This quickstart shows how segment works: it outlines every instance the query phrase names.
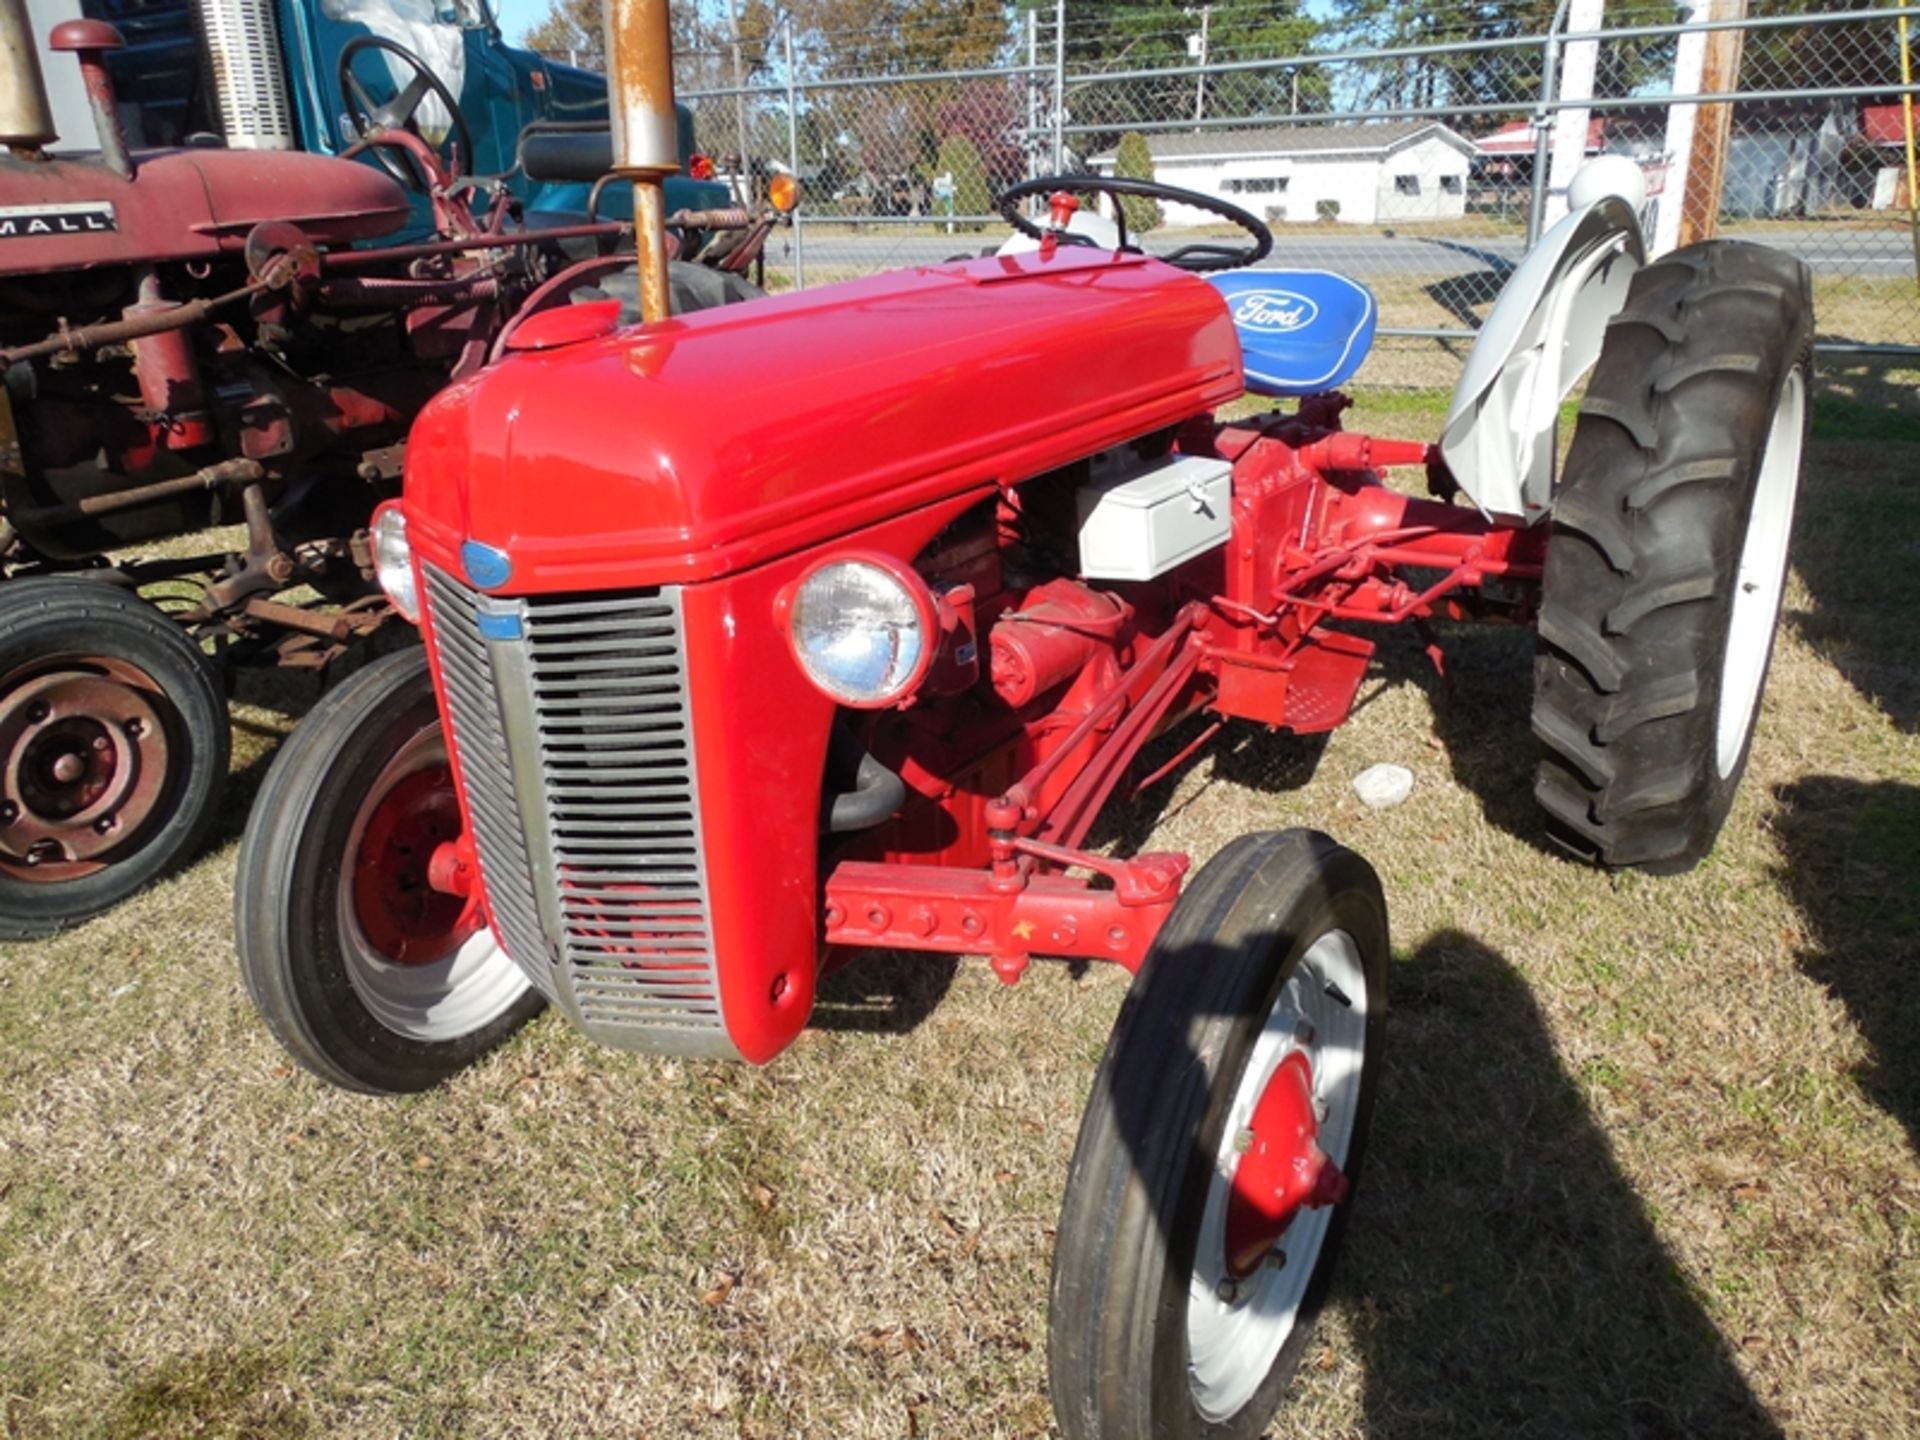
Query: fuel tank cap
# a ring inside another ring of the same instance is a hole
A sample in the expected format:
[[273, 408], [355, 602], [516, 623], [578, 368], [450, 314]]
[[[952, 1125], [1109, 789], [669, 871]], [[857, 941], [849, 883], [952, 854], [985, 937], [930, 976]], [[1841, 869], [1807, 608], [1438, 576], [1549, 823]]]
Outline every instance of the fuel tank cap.
[[550, 350], [603, 337], [618, 328], [620, 303], [616, 298], [558, 306], [530, 317], [514, 329], [504, 342], [504, 349], [514, 352]]

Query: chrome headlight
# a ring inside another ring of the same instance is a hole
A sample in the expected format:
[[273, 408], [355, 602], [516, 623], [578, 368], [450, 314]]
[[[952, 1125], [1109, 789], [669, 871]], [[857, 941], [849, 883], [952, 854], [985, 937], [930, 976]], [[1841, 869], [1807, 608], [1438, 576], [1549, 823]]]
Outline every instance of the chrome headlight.
[[420, 616], [418, 595], [404, 513], [398, 505], [389, 503], [376, 510], [371, 529], [373, 559], [377, 581], [398, 612], [410, 622], [418, 623]]
[[836, 558], [815, 567], [788, 593], [788, 621], [791, 644], [804, 672], [819, 689], [842, 705], [875, 709], [904, 699], [920, 683], [932, 661], [936, 628], [933, 596], [921, 577], [890, 557], [875, 554]]

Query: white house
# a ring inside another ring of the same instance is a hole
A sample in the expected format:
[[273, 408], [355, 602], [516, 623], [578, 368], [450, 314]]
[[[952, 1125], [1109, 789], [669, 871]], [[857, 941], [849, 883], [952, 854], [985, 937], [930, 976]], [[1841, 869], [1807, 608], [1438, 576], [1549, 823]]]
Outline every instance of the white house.
[[[1307, 222], [1324, 219], [1363, 224], [1454, 218], [1464, 215], [1469, 168], [1476, 151], [1472, 142], [1435, 120], [1376, 123], [1305, 124], [1259, 129], [1147, 134], [1157, 181], [1223, 199], [1270, 221]], [[1168, 225], [1194, 225], [1218, 219], [1195, 207], [1167, 204], [1164, 218]], [[1116, 152], [1109, 150], [1089, 157], [1095, 173], [1113, 175]]]

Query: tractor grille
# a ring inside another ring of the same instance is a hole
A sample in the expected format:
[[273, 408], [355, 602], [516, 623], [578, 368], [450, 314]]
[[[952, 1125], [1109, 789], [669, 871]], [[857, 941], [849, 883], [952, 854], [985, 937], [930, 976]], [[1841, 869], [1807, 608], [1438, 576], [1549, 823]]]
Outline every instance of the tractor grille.
[[481, 595], [431, 567], [425, 567], [431, 622], [489, 905], [501, 943], [533, 981], [597, 1040], [621, 1048], [714, 1056], [735, 1054], [721, 1019], [699, 818], [678, 589], [669, 587], [604, 596], [504, 600]]
[[213, 76], [213, 92], [221, 128], [229, 148], [249, 150], [292, 150], [296, 139], [273, 0], [202, 0], [198, 11]]

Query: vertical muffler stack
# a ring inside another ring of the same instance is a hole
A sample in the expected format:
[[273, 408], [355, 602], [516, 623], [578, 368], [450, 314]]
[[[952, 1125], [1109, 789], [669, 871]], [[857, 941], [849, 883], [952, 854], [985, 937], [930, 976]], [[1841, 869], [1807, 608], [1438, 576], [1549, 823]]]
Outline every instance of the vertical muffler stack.
[[670, 314], [663, 181], [679, 169], [668, 0], [605, 0], [605, 20], [610, 89], [613, 171], [633, 181], [635, 235], [642, 314], [650, 324]]
[[222, 130], [230, 149], [289, 150], [296, 146], [290, 99], [282, 60], [273, 0], [201, 0], [198, 6], [204, 45]]
[[45, 85], [36, 54], [33, 31], [25, 0], [0, 0], [0, 146], [23, 152], [36, 152], [56, 138]]

